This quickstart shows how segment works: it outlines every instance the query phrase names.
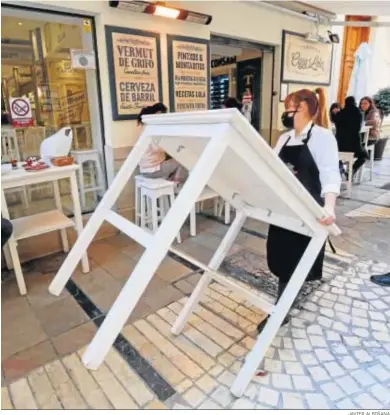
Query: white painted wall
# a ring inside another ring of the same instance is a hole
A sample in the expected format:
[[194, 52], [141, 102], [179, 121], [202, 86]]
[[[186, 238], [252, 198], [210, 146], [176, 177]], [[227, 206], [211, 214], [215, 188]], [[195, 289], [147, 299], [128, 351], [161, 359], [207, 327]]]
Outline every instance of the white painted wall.
[[[371, 28], [369, 43], [371, 47], [372, 51], [371, 68], [372, 74], [369, 85], [369, 92], [372, 96], [380, 89], [386, 87], [390, 87], [390, 26], [385, 27]], [[390, 22], [390, 16], [378, 17], [374, 20], [381, 22]]]
[[[138, 132], [135, 121], [112, 121], [111, 110], [111, 92], [109, 86], [109, 77], [113, 75], [108, 72], [104, 25], [112, 25], [152, 31], [161, 33], [161, 48], [163, 91], [164, 102], [168, 107], [169, 101], [168, 72], [166, 34], [174, 34], [209, 39], [211, 33], [224, 36], [281, 46], [282, 29], [304, 33], [315, 29], [315, 25], [311, 21], [273, 10], [255, 3], [238, 1], [186, 1], [169, 3], [178, 7], [213, 15], [213, 22], [208, 26], [188, 23], [110, 8], [107, 1], [42, 1], [27, 0], [23, 1], [7, 1], [8, 4], [18, 4], [22, 5], [95, 16], [96, 20], [97, 42], [101, 80], [101, 86], [105, 126], [105, 134], [106, 144], [115, 148], [135, 145]], [[276, 77], [275, 88], [279, 89], [280, 65], [280, 46], [276, 56]], [[276, 112], [274, 121], [275, 125], [280, 114]], [[277, 110], [277, 101], [274, 106]], [[326, 27], [320, 30], [326, 31]], [[269, 105], [266, 101], [263, 105]]]

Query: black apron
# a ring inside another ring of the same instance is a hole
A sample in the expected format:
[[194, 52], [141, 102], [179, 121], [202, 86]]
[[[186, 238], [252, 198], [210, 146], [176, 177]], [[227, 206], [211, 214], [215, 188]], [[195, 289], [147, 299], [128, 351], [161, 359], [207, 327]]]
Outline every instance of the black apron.
[[[279, 278], [280, 282], [287, 283], [291, 277], [310, 241], [310, 237], [300, 234], [272, 225], [270, 225], [267, 241], [267, 259], [269, 268], [272, 273]], [[307, 136], [302, 145], [292, 146], [288, 146], [291, 137], [290, 136], [280, 151], [279, 156], [282, 160], [293, 172], [297, 178], [320, 205], [324, 207], [324, 201], [321, 195], [321, 185], [319, 175], [319, 171], [307, 144], [310, 140], [314, 124], [313, 124], [308, 132]], [[325, 249], [325, 243], [306, 279], [307, 280], [317, 280], [322, 278], [322, 272]]]

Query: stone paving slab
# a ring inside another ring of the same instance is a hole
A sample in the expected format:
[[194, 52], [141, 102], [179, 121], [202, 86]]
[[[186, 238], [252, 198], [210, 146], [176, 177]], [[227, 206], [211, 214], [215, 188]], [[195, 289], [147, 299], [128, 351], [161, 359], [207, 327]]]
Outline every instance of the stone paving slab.
[[[125, 409], [147, 408], [202, 409], [387, 409], [390, 402], [390, 289], [376, 286], [368, 280], [372, 272], [384, 272], [387, 268], [387, 264], [370, 261], [360, 261], [355, 256], [339, 254], [334, 256], [342, 267], [327, 262], [326, 267], [329, 280], [318, 288], [304, 303], [301, 310], [294, 310], [292, 321], [285, 327], [281, 328], [268, 351], [260, 368], [267, 371], [267, 376], [255, 376], [241, 399], [235, 399], [230, 393], [229, 389], [246, 355], [254, 344], [256, 324], [264, 318], [264, 314], [234, 293], [215, 283], [210, 286], [203, 301], [192, 316], [182, 334], [176, 337], [170, 333], [170, 327], [187, 300], [186, 296], [146, 317], [126, 326], [122, 333], [132, 345], [174, 388], [177, 393], [165, 402], [160, 402], [151, 390], [113, 349], [97, 371], [88, 371], [80, 360], [83, 349], [40, 367], [2, 389], [2, 408], [31, 409], [81, 409], [85, 408], [104, 409], [112, 408]], [[186, 278], [186, 283], [193, 288], [198, 278]]]

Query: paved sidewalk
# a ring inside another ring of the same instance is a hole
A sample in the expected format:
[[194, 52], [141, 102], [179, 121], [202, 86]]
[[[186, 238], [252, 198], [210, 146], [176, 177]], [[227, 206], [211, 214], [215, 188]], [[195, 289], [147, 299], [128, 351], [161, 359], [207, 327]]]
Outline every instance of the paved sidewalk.
[[[374, 286], [368, 279], [371, 272], [383, 272], [388, 266], [382, 263], [360, 262], [354, 256], [338, 256], [327, 261], [325, 277], [329, 282], [322, 285], [304, 305], [302, 310], [295, 310], [291, 323], [280, 330], [268, 352], [263, 367], [269, 373], [264, 377], [255, 377], [243, 397], [237, 400], [230, 394], [229, 389], [245, 355], [253, 345], [256, 324], [264, 318], [263, 314], [233, 293], [214, 283], [182, 334], [176, 338], [170, 334], [170, 327], [185, 302], [185, 297], [124, 328], [123, 335], [132, 345], [174, 388], [175, 394], [164, 402], [160, 402], [147, 383], [142, 380], [113, 348], [99, 371], [86, 371], [80, 360], [80, 353], [74, 353], [35, 369], [28, 375], [2, 388], [2, 407], [55, 409], [63, 407], [68, 409], [87, 408], [166, 408], [181, 409], [188, 408], [211, 409], [224, 408], [247, 409], [253, 408], [320, 409], [332, 408], [347, 409], [382, 409], [390, 407], [390, 290]], [[180, 286], [190, 292], [199, 277], [195, 274], [180, 281]]]

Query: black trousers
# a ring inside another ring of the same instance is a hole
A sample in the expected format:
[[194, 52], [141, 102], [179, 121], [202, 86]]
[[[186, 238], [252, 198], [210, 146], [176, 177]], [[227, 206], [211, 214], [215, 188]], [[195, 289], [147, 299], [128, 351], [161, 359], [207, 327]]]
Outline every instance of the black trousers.
[[[277, 304], [279, 301], [288, 283], [288, 281], [283, 281], [279, 280], [277, 293], [276, 300], [275, 304]], [[267, 316], [262, 322], [261, 321], [257, 327], [258, 334], [262, 331], [266, 324], [269, 318], [269, 316]], [[284, 320], [282, 324], [283, 325], [287, 324], [289, 322], [290, 318], [289, 314], [293, 306], [293, 304], [288, 311]], [[297, 297], [300, 294], [298, 293]]]
[[5, 247], [4, 246], [8, 241], [11, 235], [12, 235], [13, 229], [12, 223], [8, 220], [3, 218], [1, 218], [1, 248]]
[[355, 174], [364, 164], [369, 157], [366, 151], [364, 150], [362, 150], [358, 152], [355, 152], [355, 156], [357, 159], [353, 165], [353, 174]]

